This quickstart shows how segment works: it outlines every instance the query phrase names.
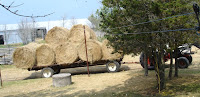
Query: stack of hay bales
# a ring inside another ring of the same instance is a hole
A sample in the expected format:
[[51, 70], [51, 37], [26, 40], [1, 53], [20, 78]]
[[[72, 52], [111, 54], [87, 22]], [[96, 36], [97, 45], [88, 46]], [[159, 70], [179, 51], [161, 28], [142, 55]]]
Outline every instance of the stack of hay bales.
[[[86, 26], [79, 24], [80, 25], [75, 25], [69, 30], [65, 28], [61, 27], [55, 27], [48, 31], [48, 32], [45, 38], [46, 43], [44, 44], [40, 44], [32, 43], [22, 47], [16, 49], [13, 55], [13, 61], [17, 68], [31, 68], [34, 66], [44, 66], [56, 64], [65, 64], [67, 65], [75, 62], [79, 60], [86, 61], [87, 61], [86, 55], [85, 42], [85, 38], [84, 31], [86, 35], [88, 56], [88, 60], [90, 63], [102, 60], [112, 60], [119, 59], [121, 56], [118, 54], [112, 54], [113, 50], [113, 48], [109, 46], [107, 46], [108, 42], [108, 40], [106, 40], [102, 43], [98, 41], [97, 42], [97, 37], [94, 31], [87, 26]], [[84, 29], [85, 26], [85, 31]]]
[[77, 59], [78, 61], [78, 55], [77, 48], [78, 44], [74, 44], [70, 42], [66, 42], [66, 43], [58, 45], [55, 50], [56, 58], [56, 63], [59, 64], [63, 64], [72, 63], [76, 61]]
[[31, 43], [25, 46], [21, 47], [20, 47], [15, 50], [13, 54], [13, 62], [16, 66], [17, 68], [21, 68], [25, 69], [33, 67], [36, 63], [36, 55], [35, 55], [37, 47], [41, 46], [40, 45], [35, 43]]
[[53, 49], [50, 45], [46, 44], [43, 44], [36, 49], [36, 54], [37, 66], [42, 66], [51, 65], [55, 64], [55, 54]]
[[[88, 61], [92, 63], [97, 61], [101, 60], [102, 56], [102, 50], [100, 42], [99, 44], [97, 40], [93, 40], [89, 39], [91, 40], [87, 40], [86, 45], [87, 43], [87, 49], [88, 57]], [[80, 44], [78, 48], [78, 54], [80, 59], [84, 61], [87, 61], [86, 52], [85, 42], [84, 42], [80, 43]]]
[[113, 47], [109, 45], [109, 42], [106, 38], [104, 41], [103, 39], [102, 47], [102, 51], [103, 55], [102, 60], [114, 60], [119, 59], [123, 56], [121, 54], [117, 53], [113, 53], [114, 51]]

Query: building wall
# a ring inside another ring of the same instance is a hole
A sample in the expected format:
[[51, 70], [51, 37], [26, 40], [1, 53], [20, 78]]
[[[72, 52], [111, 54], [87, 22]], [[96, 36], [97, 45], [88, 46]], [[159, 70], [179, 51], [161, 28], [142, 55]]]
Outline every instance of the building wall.
[[[4, 25], [0, 25], [0, 35], [4, 35], [4, 37], [5, 37], [4, 33], [5, 27], [6, 25], [6, 29], [9, 36], [8, 40], [8, 44], [21, 43], [22, 43], [22, 41], [18, 34], [18, 24], [8, 24]], [[35, 27], [38, 28], [46, 28], [47, 33], [50, 29], [51, 29], [56, 26], [61, 27], [63, 26], [63, 21], [61, 20], [57, 20], [59, 21], [51, 21], [39, 22], [35, 22]], [[77, 19], [73, 20], [73, 22], [74, 20], [76, 24], [81, 24], [90, 26], [91, 24], [91, 22], [87, 19]], [[72, 20], [66, 20], [64, 22], [64, 27], [68, 29], [69, 29], [74, 25], [72, 24]], [[4, 39], [5, 40], [7, 38], [4, 38]], [[4, 43], [5, 45], [5, 42]]]
[[1, 31], [0, 34], [1, 35], [3, 35], [4, 36], [4, 44], [6, 44], [6, 41], [5, 39], [9, 39], [7, 41], [9, 42], [7, 44], [13, 44], [18, 43], [22, 43], [22, 41], [17, 32], [18, 31], [7, 31], [7, 36], [8, 34], [7, 38], [5, 37], [5, 35], [6, 37], [5, 32]]

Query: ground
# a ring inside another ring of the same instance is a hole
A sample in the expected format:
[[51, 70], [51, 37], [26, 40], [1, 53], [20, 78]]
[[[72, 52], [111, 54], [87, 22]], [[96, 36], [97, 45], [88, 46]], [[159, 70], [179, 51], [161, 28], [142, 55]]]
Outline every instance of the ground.
[[[156, 79], [155, 70], [149, 71], [149, 76], [144, 76], [144, 71], [140, 64], [123, 64], [121, 68], [120, 67], [120, 72], [114, 73], [108, 73], [104, 65], [98, 66], [90, 67], [90, 78], [87, 74], [87, 67], [65, 69], [61, 70], [61, 73], [72, 73], [72, 85], [66, 86], [67, 87], [57, 88], [52, 86], [52, 78], [41, 78], [40, 71], [29, 71], [15, 68], [15, 66], [11, 65], [1, 65], [0, 67], [2, 71], [3, 87], [0, 88], [0, 96], [13, 97], [24, 97], [53, 96], [57, 97], [58, 96], [73, 96], [71, 97], [78, 96], [82, 96], [86, 97], [90, 96], [101, 97], [105, 96], [110, 97], [121, 97], [127, 96], [131, 97], [152, 96], [166, 96], [189, 97], [199, 97], [200, 95], [200, 55], [200, 51], [193, 55], [193, 62], [191, 66], [187, 69], [183, 69], [179, 70], [179, 78], [174, 78], [171, 80], [167, 80], [168, 73], [168, 68], [166, 68], [166, 79], [167, 79], [166, 89], [159, 94], [156, 88]], [[126, 55], [123, 61], [128, 62], [134, 61], [135, 62], [139, 62], [139, 56], [133, 57], [130, 55]]]

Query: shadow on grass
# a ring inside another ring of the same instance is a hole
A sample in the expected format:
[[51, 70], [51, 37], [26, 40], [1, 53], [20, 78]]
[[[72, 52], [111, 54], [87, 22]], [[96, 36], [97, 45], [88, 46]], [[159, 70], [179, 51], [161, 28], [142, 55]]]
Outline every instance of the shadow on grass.
[[[69, 68], [63, 69], [62, 68], [61, 73], [72, 73], [70, 74], [75, 75], [88, 74], [87, 69], [87, 67], [78, 67], [76, 68]], [[90, 69], [90, 74], [95, 74], [104, 73], [108, 73], [107, 68], [106, 70], [106, 66], [90, 66], [89, 71]], [[35, 72], [33, 73], [29, 76], [23, 79], [25, 80], [29, 79], [33, 79], [42, 78], [41, 72]], [[123, 65], [120, 67], [119, 73], [121, 71], [127, 71], [131, 69], [127, 66]]]
[[[72, 97], [76, 96], [83, 97], [150, 97], [154, 96], [161, 97], [172, 97], [178, 95], [183, 95], [187, 96], [188, 93], [199, 93], [200, 91], [200, 77], [198, 73], [199, 71], [194, 72], [191, 68], [186, 71], [184, 70], [180, 70], [179, 77], [180, 78], [174, 78], [171, 80], [167, 80], [167, 85], [166, 89], [159, 94], [156, 88], [156, 80], [155, 71], [149, 71], [149, 76], [144, 76], [144, 70], [138, 71], [129, 71], [129, 76], [131, 76], [132, 77], [125, 81], [123, 85], [107, 86], [104, 90], [98, 91], [95, 90], [95, 88], [92, 90], [82, 90], [74, 92], [71, 92], [76, 90], [76, 87], [71, 86], [67, 87], [59, 88], [55, 88], [53, 87], [48, 90], [44, 90], [27, 93], [15, 95], [10, 95], [6, 97], [40, 97], [50, 96], [59, 97]], [[168, 72], [166, 72], [167, 76]], [[192, 73], [187, 73], [190, 72]]]
[[94, 89], [89, 91], [83, 90], [82, 90], [75, 92], [70, 92], [76, 90], [76, 87], [72, 88], [67, 86], [62, 88], [58, 88], [52, 87], [52, 88], [48, 90], [44, 90], [27, 93], [15, 95], [10, 95], [6, 97], [39, 97], [39, 96], [43, 97], [47, 96], [62, 97], [72, 97], [76, 96], [83, 97], [127, 97], [148, 97], [157, 96], [155, 95], [157, 92], [155, 88], [155, 79], [154, 72], [150, 72], [149, 71], [150, 75], [146, 77], [144, 76], [142, 71], [130, 71], [129, 75], [132, 77], [125, 81], [123, 85], [119, 85], [111, 86], [106, 87], [105, 89], [100, 91], [96, 91], [94, 87]]

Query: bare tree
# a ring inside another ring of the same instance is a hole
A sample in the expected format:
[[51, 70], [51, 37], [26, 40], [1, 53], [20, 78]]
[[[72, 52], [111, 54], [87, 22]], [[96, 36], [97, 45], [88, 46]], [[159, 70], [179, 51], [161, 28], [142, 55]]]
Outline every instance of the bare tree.
[[35, 41], [36, 36], [36, 32], [35, 27], [36, 29], [36, 23], [35, 18], [32, 18], [32, 24], [29, 26], [33, 26], [30, 28], [32, 29], [31, 32], [31, 41]]
[[33, 24], [27, 21], [29, 20], [25, 19], [24, 20], [22, 19], [20, 23], [18, 25], [18, 32], [19, 36], [22, 40], [23, 44], [27, 44], [32, 41], [32, 35], [34, 28], [33, 29]]
[[71, 25], [72, 26], [77, 24], [77, 21], [75, 17], [72, 17], [70, 21]]
[[67, 16], [65, 15], [61, 17], [62, 21], [61, 20], [62, 27], [65, 27], [65, 25], [67, 21], [66, 22]]
[[5, 23], [4, 28], [4, 39], [5, 43], [3, 44], [8, 45], [9, 35], [10, 37], [10, 33], [11, 32], [7, 31], [7, 25]]
[[[99, 23], [100, 25], [101, 18], [98, 16], [94, 14], [91, 14], [88, 18], [88, 20], [92, 23], [91, 27], [92, 29], [98, 31], [96, 30], [100, 30]], [[96, 12], [96, 14], [97, 14], [97, 13]]]

